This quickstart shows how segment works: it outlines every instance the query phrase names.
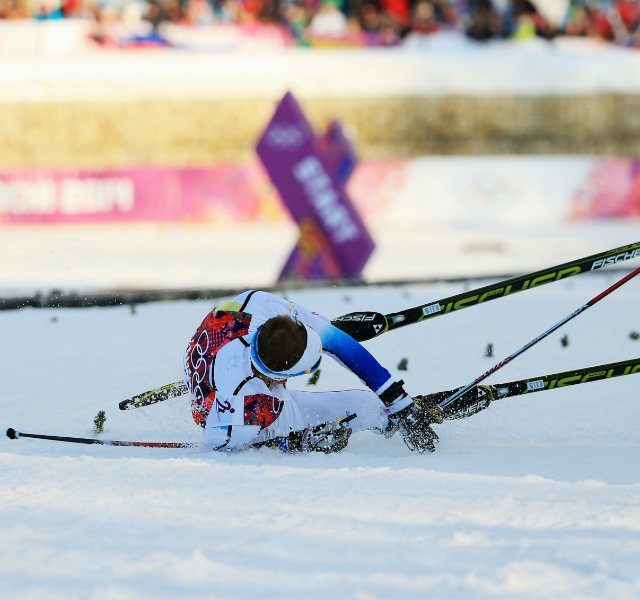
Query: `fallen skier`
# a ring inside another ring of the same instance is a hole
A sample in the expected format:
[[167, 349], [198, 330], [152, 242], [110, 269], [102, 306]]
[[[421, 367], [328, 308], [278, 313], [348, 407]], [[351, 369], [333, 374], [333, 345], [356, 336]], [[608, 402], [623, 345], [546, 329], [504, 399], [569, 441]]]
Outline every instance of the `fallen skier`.
[[[404, 389], [402, 381], [396, 381], [361, 344], [333, 325], [328, 319], [267, 292], [249, 291], [214, 309], [205, 319], [192, 338], [185, 356], [185, 378], [190, 394], [194, 421], [203, 428], [204, 443], [217, 450], [230, 450], [259, 445], [270, 445], [287, 452], [318, 451], [327, 453], [342, 450], [352, 432], [373, 430], [390, 435], [399, 431], [408, 447], [419, 452], [434, 451], [437, 437], [430, 424], [436, 420], [420, 409]], [[323, 354], [327, 354], [360, 378], [372, 390], [350, 390], [330, 392], [310, 392], [287, 390], [286, 379], [312, 373], [320, 366]]]

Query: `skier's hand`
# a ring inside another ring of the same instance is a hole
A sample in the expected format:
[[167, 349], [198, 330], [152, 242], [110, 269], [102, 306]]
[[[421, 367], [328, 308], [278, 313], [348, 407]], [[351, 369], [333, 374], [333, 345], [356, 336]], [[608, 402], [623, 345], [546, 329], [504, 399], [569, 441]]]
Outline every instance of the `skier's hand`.
[[403, 437], [405, 443], [410, 450], [422, 453], [435, 451], [435, 444], [439, 438], [430, 426], [436, 420], [414, 403], [395, 415], [389, 418], [390, 424], [394, 424], [400, 431]]
[[353, 431], [342, 422], [332, 421], [323, 424], [308, 428], [302, 431], [289, 433], [288, 440], [289, 451], [294, 452], [318, 452], [329, 453], [338, 452], [342, 450], [347, 446], [349, 437]]

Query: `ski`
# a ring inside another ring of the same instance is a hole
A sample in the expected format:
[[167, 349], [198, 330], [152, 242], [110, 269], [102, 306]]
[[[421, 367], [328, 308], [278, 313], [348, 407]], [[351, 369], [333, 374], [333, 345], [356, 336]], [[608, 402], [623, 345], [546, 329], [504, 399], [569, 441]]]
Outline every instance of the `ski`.
[[124, 400], [119, 403], [120, 410], [129, 410], [147, 406], [186, 394], [188, 391], [187, 385], [182, 381], [178, 381], [147, 392], [139, 394], [129, 399]]
[[640, 267], [624, 277], [601, 293], [590, 300], [572, 313], [538, 336], [529, 342], [524, 346], [498, 363], [493, 367], [462, 388], [461, 388], [449, 397], [439, 402], [437, 406], [432, 409], [433, 414], [437, 414], [469, 390], [477, 386], [479, 383], [504, 366], [559, 328], [609, 295], [614, 291], [635, 277], [640, 273]]
[[143, 442], [129, 441], [107, 440], [102, 440], [91, 438], [68, 437], [26, 433], [20, 432], [10, 427], [5, 434], [11, 439], [31, 438], [75, 443], [86, 444], [91, 444], [113, 446], [129, 446], [142, 447], [165, 448], [194, 448], [200, 445], [196, 443], [168, 442]]
[[538, 287], [542, 285], [623, 262], [640, 256], [640, 241], [632, 244], [603, 252], [528, 274], [519, 276], [473, 290], [386, 315], [376, 312], [362, 311], [341, 316], [331, 320], [332, 324], [348, 334], [359, 342], [367, 341], [389, 331], [420, 322], [493, 300]]
[[[491, 401], [577, 385], [640, 373], [640, 358], [632, 359], [555, 373], [546, 375], [530, 377], [509, 382], [478, 386], [462, 395], [455, 403], [444, 409], [441, 417], [445, 420], [458, 419], [468, 417], [487, 407]], [[416, 397], [418, 404], [429, 410], [459, 391], [460, 387], [458, 390], [443, 391]]]

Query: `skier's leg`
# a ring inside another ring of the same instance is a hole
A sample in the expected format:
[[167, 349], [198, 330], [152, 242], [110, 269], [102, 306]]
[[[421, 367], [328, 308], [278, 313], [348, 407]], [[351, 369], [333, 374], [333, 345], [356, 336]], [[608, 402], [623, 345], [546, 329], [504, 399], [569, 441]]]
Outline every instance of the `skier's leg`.
[[347, 425], [355, 432], [375, 429], [383, 431], [387, 425], [388, 417], [381, 411], [384, 407], [378, 396], [374, 392], [362, 390], [352, 390], [329, 392], [309, 392], [289, 390], [289, 394], [297, 406], [305, 425], [317, 425], [355, 414], [358, 416]]

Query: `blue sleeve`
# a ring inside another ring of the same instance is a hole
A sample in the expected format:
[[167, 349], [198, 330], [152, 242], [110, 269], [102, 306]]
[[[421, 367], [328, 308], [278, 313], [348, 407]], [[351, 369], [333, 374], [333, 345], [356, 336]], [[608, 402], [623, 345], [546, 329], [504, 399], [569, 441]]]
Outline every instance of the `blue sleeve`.
[[390, 373], [384, 368], [377, 361], [362, 345], [347, 334], [329, 323], [318, 319], [322, 325], [314, 324], [314, 328], [320, 336], [324, 351], [331, 354], [346, 367], [354, 373], [374, 392], [388, 382], [391, 377]]

